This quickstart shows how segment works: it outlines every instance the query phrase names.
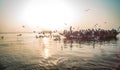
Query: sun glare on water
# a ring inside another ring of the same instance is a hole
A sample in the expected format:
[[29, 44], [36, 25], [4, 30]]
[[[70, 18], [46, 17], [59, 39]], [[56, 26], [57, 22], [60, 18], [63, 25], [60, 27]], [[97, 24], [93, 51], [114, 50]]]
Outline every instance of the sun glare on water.
[[49, 45], [49, 41], [48, 38], [44, 37], [46, 38], [43, 38], [44, 48], [45, 46], [44, 51], [43, 55], [45, 57], [43, 58], [48, 58], [50, 55], [49, 49], [47, 48], [49, 48], [48, 43]]
[[58, 1], [54, 2], [50, 1], [48, 2], [44, 1], [46, 2], [41, 2], [41, 0], [33, 0], [29, 2], [24, 9], [24, 11], [22, 13], [21, 18], [23, 22], [24, 20], [27, 24], [28, 25], [32, 28], [34, 28], [38, 27], [42, 29], [51, 29], [49, 30], [61, 29], [65, 27], [65, 24], [66, 22], [69, 26], [75, 19], [75, 14], [73, 9], [67, 4], [64, 3], [66, 2]]

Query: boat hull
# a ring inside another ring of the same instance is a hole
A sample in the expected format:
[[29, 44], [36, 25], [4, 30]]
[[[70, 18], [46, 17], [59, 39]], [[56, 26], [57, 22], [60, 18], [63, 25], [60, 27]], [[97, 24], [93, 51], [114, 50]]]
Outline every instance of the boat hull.
[[116, 38], [118, 34], [106, 35], [100, 35], [96, 36], [86, 35], [81, 35], [77, 36], [79, 35], [73, 35], [68, 34], [64, 35], [66, 39], [71, 39], [84, 40], [103, 40]]

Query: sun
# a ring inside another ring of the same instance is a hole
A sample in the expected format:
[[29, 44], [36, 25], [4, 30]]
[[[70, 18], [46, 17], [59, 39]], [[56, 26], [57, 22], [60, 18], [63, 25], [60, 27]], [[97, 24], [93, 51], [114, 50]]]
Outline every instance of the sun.
[[28, 25], [32, 28], [37, 28], [37, 27], [41, 29], [50, 29], [48, 30], [63, 29], [65, 26], [65, 22], [68, 26], [69, 25], [75, 20], [75, 13], [73, 9], [67, 4], [64, 3], [66, 2], [59, 1], [53, 2], [55, 1], [44, 2], [46, 1], [42, 2], [41, 0], [31, 0], [25, 7], [21, 15], [21, 19], [27, 23], [27, 25]]

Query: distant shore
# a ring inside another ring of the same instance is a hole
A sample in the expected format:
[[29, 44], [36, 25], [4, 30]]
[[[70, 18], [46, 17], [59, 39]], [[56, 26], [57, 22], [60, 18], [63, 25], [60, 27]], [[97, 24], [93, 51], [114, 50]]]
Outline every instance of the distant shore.
[[11, 34], [22, 33], [34, 33], [32, 32], [0, 32], [0, 34]]

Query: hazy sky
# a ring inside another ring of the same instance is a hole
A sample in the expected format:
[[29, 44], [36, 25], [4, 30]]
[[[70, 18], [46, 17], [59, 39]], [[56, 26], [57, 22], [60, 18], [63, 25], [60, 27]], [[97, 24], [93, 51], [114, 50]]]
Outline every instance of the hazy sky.
[[[26, 31], [36, 30], [47, 29], [61, 29], [66, 28], [72, 25], [73, 26], [77, 29], [91, 28], [95, 28], [95, 24], [99, 24], [98, 25], [96, 28], [103, 28], [108, 29], [115, 28], [119, 26], [120, 26], [120, 9], [119, 4], [120, 6], [120, 0], [0, 0], [0, 32], [7, 32]], [[21, 28], [24, 24], [25, 28]]]

